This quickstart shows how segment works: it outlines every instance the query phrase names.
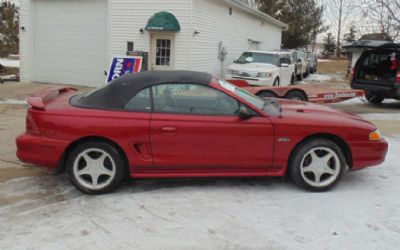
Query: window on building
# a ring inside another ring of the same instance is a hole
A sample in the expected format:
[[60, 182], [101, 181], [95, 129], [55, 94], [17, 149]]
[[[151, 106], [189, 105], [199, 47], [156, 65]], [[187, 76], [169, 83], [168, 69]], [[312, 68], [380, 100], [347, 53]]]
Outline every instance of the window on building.
[[157, 39], [156, 44], [156, 65], [159, 66], [170, 66], [171, 54], [171, 40], [167, 39]]

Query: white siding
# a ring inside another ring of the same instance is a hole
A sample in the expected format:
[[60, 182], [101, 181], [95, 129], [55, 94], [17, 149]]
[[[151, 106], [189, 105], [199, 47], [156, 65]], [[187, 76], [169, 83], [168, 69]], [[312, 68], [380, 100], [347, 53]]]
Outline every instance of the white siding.
[[[32, 80], [32, 63], [33, 45], [32, 41], [33, 39], [33, 17], [32, 4], [31, 0], [20, 0], [20, 14], [19, 18], [20, 24], [20, 36], [19, 35], [20, 42], [19, 46], [20, 60], [20, 73], [21, 81], [28, 82]], [[21, 29], [24, 26], [24, 30]]]
[[[220, 75], [232, 61], [238, 58], [241, 53], [251, 48], [250, 39], [254, 41], [260, 41], [259, 50], [271, 50], [280, 48], [281, 40], [282, 28], [272, 24], [244, 11], [232, 4], [231, 6], [222, 0], [193, 0], [193, 29], [201, 33], [193, 37], [192, 46], [192, 69], [196, 70], [209, 72], [216, 75]], [[221, 40], [228, 53], [223, 65], [218, 59], [218, 45]], [[233, 11], [232, 15], [229, 15], [229, 7], [232, 7]]]
[[154, 14], [161, 11], [166, 11], [172, 13], [177, 19], [180, 25], [181, 31], [176, 33], [175, 40], [175, 69], [187, 69], [190, 63], [188, 55], [190, 47], [189, 45], [192, 31], [191, 26], [191, 0], [116, 0], [110, 0], [109, 11], [109, 55], [110, 59], [114, 55], [124, 55], [126, 52], [126, 41], [134, 41], [134, 50], [150, 52], [150, 33], [146, 30], [142, 35], [138, 30], [144, 29], [150, 17]]

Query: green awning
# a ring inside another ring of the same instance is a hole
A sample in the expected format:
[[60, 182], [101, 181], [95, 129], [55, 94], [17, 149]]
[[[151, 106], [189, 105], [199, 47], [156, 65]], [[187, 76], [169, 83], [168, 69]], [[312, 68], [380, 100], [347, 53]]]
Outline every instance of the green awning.
[[146, 27], [144, 28], [149, 31], [170, 31], [175, 32], [180, 31], [180, 26], [178, 21], [174, 15], [168, 12], [159, 12], [155, 14], [148, 20]]

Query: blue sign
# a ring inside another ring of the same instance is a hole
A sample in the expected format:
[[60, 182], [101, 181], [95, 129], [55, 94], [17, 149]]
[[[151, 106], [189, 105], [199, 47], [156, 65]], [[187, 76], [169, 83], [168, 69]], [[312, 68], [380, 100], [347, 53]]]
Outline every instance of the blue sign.
[[115, 56], [117, 57], [113, 57], [107, 76], [106, 84], [110, 83], [113, 80], [125, 74], [132, 73], [137, 73], [141, 71], [142, 61], [142, 57], [130, 56]]

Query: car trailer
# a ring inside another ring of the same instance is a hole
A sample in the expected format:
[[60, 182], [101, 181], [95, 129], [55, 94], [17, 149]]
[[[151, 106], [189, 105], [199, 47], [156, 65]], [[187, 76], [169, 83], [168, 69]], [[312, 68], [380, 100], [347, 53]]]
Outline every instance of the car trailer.
[[246, 80], [235, 80], [229, 79], [227, 81], [239, 87], [243, 88], [252, 93], [260, 97], [264, 98], [271, 97], [289, 99], [293, 100], [306, 101], [314, 103], [322, 104], [327, 103], [335, 103], [351, 99], [355, 97], [360, 97], [364, 96], [364, 91], [360, 90], [348, 89], [340, 88], [332, 84], [307, 84], [301, 85], [279, 86], [275, 87], [269, 86], [249, 86]]

